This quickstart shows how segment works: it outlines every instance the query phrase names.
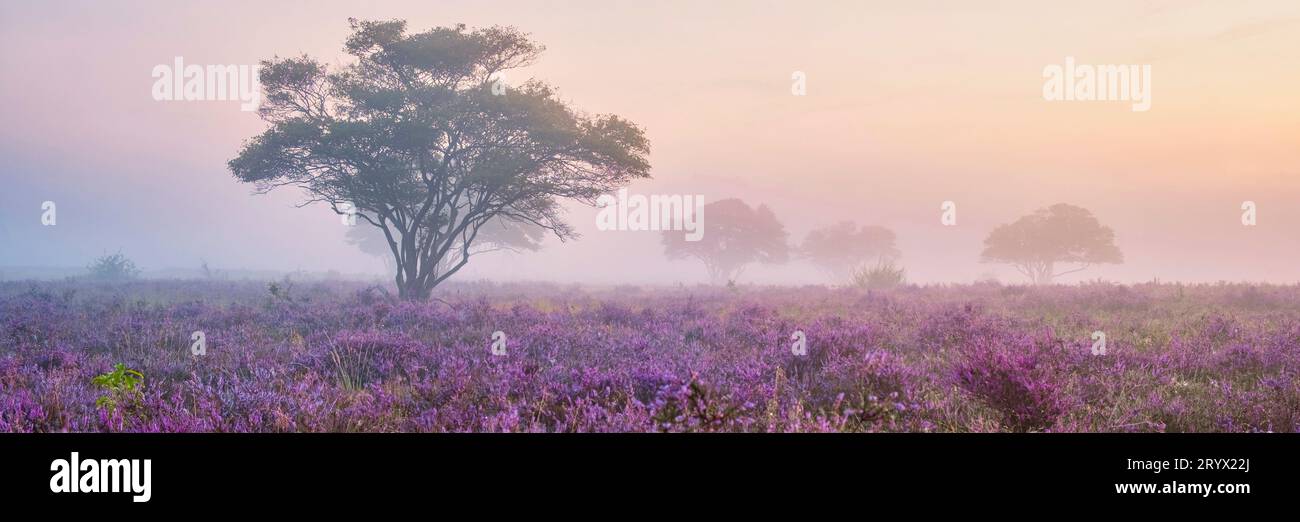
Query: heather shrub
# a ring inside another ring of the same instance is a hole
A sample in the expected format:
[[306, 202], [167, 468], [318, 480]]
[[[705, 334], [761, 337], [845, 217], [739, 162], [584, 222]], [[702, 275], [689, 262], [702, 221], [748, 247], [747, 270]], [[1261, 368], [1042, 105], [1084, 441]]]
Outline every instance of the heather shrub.
[[[581, 431], [1297, 431], [1300, 414], [1300, 287], [1259, 287], [1254, 298], [1271, 304], [1238, 306], [1247, 290], [1233, 285], [1052, 286], [1009, 293], [998, 285], [908, 286], [881, 293], [852, 288], [748, 286], [737, 295], [718, 287], [643, 288], [637, 291], [538, 284], [450, 283], [428, 302], [394, 301], [360, 283], [299, 281], [289, 299], [269, 298], [265, 281], [135, 281], [123, 286], [81, 282], [0, 282], [0, 431], [37, 432], [79, 431]], [[119, 363], [149, 378], [108, 405], [98, 400], [115, 392], [91, 382]], [[490, 354], [491, 334], [499, 329], [510, 336], [506, 356]], [[1094, 329], [1108, 334], [1108, 353], [1096, 357], [1089, 352]], [[207, 354], [190, 354], [190, 332], [206, 331]], [[792, 354], [791, 333], [805, 332], [807, 355]]]
[[844, 421], [843, 429], [877, 431], [916, 430], [919, 426], [912, 422], [927, 409], [919, 398], [918, 381], [922, 378], [896, 356], [884, 350], [868, 350], [850, 357], [840, 357], [826, 365], [822, 381], [812, 391], [812, 404], [819, 409], [833, 413]]
[[651, 407], [651, 417], [659, 431], [716, 431], [733, 428], [741, 416], [746, 413], [749, 407], [732, 402], [692, 376], [685, 384], [666, 388], [657, 396]]
[[1057, 419], [1065, 410], [1065, 401], [1061, 394], [1062, 386], [1053, 363], [1053, 348], [1021, 338], [1006, 338], [998, 339], [980, 338], [962, 347], [953, 371], [954, 381], [962, 390], [998, 411], [1001, 416], [1001, 423], [1006, 429], [1017, 432], [1046, 430], [1054, 425]]
[[369, 384], [397, 377], [405, 380], [418, 379], [425, 368], [420, 361], [421, 345], [404, 336], [374, 331], [342, 331], [332, 337], [326, 346], [314, 348], [310, 356], [310, 367], [320, 375], [334, 378], [340, 387], [353, 391], [363, 389]]

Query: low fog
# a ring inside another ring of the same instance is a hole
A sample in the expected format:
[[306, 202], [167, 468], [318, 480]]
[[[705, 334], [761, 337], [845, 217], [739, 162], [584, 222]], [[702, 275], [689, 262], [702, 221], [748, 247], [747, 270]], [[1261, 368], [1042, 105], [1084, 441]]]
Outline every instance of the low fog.
[[[10, 80], [0, 85], [0, 261], [0, 279], [77, 276], [98, 256], [120, 252], [140, 266], [144, 277], [202, 277], [202, 265], [240, 277], [275, 277], [292, 272], [391, 281], [386, 261], [347, 242], [349, 226], [325, 204], [306, 205], [305, 193], [289, 186], [261, 196], [235, 178], [226, 164], [268, 124], [233, 101], [161, 102], [150, 98], [151, 69], [183, 55], [191, 63], [251, 64], [263, 59], [308, 55], [330, 65], [347, 63], [348, 19], [406, 19], [412, 32], [464, 22], [471, 28], [513, 25], [547, 48], [534, 65], [507, 74], [511, 86], [533, 77], [556, 87], [562, 100], [580, 111], [621, 116], [641, 128], [649, 142], [650, 177], [625, 184], [630, 194], [702, 196], [706, 204], [736, 198], [753, 207], [765, 205], [787, 232], [788, 261], [750, 264], [736, 279], [737, 284], [839, 284], [798, 249], [812, 231], [847, 221], [894, 232], [895, 261], [911, 283], [1030, 282], [1011, 265], [981, 260], [986, 238], [998, 227], [1059, 203], [1082, 207], [1112, 232], [1123, 262], [1100, 264], [1056, 278], [1056, 282], [1233, 281], [1292, 283], [1300, 280], [1300, 147], [1300, 74], [1292, 67], [1300, 47], [1295, 25], [1250, 23], [1256, 18], [1293, 19], [1298, 7], [1289, 2], [1215, 6], [1150, 3], [1132, 19], [1104, 14], [1132, 10], [1120, 1], [1113, 8], [1024, 5], [981, 12], [960, 2], [947, 7], [988, 21], [979, 28], [935, 10], [774, 2], [743, 13], [724, 4], [647, 9], [594, 2], [549, 6], [495, 2], [404, 2], [375, 7], [333, 2], [290, 5], [235, 2], [230, 8], [50, 3], [0, 6], [0, 65]], [[597, 208], [568, 201], [561, 215], [578, 237], [563, 242], [547, 236], [537, 250], [478, 254], [452, 279], [610, 284], [693, 284], [711, 281], [702, 262], [667, 259], [660, 231], [599, 230]], [[1043, 100], [1041, 70], [1069, 56], [1097, 63], [1151, 64], [1154, 89], [1150, 111], [1134, 113], [1126, 104]], [[806, 74], [806, 95], [792, 94], [792, 72]], [[57, 223], [43, 224], [46, 201], [56, 203]], [[1253, 225], [1242, 221], [1246, 201], [1254, 203]], [[946, 224], [944, 202], [954, 203]]]

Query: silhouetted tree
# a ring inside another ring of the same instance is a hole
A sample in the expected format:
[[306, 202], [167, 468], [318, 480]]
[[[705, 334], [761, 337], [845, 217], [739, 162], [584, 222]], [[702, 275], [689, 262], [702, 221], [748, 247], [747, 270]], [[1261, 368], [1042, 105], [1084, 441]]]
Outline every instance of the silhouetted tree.
[[697, 241], [687, 241], [686, 231], [665, 231], [662, 236], [666, 256], [670, 259], [694, 258], [704, 262], [712, 283], [721, 284], [736, 280], [747, 265], [755, 262], [764, 263], [783, 263], [788, 260], [789, 248], [786, 242], [787, 232], [769, 208], [764, 205], [752, 208], [739, 199], [726, 199], [707, 204], [703, 208], [704, 235]]
[[[1108, 227], [1102, 226], [1087, 209], [1067, 204], [1057, 204], [1023, 217], [1012, 223], [996, 227], [984, 241], [983, 261], [1011, 264], [1035, 284], [1050, 284], [1054, 277], [1083, 270], [1095, 264], [1124, 262], [1122, 254], [1114, 242], [1114, 232]], [[1056, 273], [1053, 268], [1059, 263], [1077, 264], [1077, 267]]]
[[894, 260], [900, 254], [895, 246], [896, 235], [888, 229], [877, 226], [865, 226], [859, 227], [851, 221], [843, 221], [832, 225], [812, 231], [806, 236], [800, 249], [803, 256], [828, 273], [838, 282], [846, 282], [853, 278], [853, 273], [872, 263], [879, 265]]
[[613, 115], [586, 116], [563, 103], [549, 86], [537, 80], [506, 88], [498, 74], [531, 64], [544, 49], [516, 29], [497, 27], [469, 31], [463, 25], [407, 35], [405, 21], [350, 21], [353, 31], [344, 48], [357, 62], [334, 70], [308, 57], [262, 61], [260, 79], [266, 93], [260, 114], [272, 127], [246, 143], [229, 167], [238, 180], [254, 184], [259, 194], [281, 186], [298, 186], [309, 196], [303, 205], [321, 201], [342, 215], [355, 207], [361, 220], [380, 229], [397, 268], [396, 282], [402, 298], [421, 299], [468, 262], [481, 228], [496, 217], [534, 224], [564, 239], [577, 236], [561, 218], [561, 197], [593, 205], [596, 198], [634, 179], [649, 177], [648, 142], [637, 125]]
[[102, 281], [123, 281], [133, 279], [139, 275], [140, 271], [133, 261], [119, 252], [111, 255], [106, 254], [96, 258], [88, 268], [90, 278]]

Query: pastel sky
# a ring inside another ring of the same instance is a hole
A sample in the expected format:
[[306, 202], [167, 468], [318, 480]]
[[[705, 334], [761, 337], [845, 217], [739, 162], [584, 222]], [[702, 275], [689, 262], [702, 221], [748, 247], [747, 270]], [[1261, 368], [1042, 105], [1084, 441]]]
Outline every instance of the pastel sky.
[[[268, 57], [307, 54], [330, 63], [344, 63], [348, 18], [406, 20], [413, 31], [452, 24], [517, 26], [548, 48], [538, 64], [506, 78], [512, 83], [533, 76], [558, 87], [563, 99], [590, 113], [615, 113], [642, 125], [652, 143], [653, 178], [628, 187], [642, 194], [702, 194], [708, 201], [732, 197], [771, 206], [797, 244], [810, 229], [845, 219], [893, 228], [911, 281], [968, 281], [989, 274], [1014, 282], [1014, 269], [978, 262], [983, 239], [993, 227], [1057, 202], [1080, 204], [1114, 229], [1127, 262], [1070, 275], [1068, 279], [1300, 282], [1300, 3], [1293, 1], [1190, 1], [637, 2], [616, 0], [563, 2], [425, 1], [5, 2], [0, 11], [0, 266], [80, 267], [101, 253], [121, 250], [146, 269], [197, 268], [201, 259], [222, 268], [379, 272], [383, 263], [346, 244], [338, 217], [323, 207], [294, 208], [301, 196], [293, 191], [254, 197], [226, 171], [225, 162], [266, 125], [234, 101], [158, 102], [150, 96], [152, 68], [181, 56], [190, 64], [251, 64]], [[462, 277], [593, 282], [698, 282], [706, 279], [699, 265], [665, 262], [656, 233], [596, 231], [593, 208], [573, 207], [568, 216], [584, 237], [528, 254], [494, 254], [475, 260]], [[1134, 113], [1127, 102], [1046, 101], [1042, 70], [1069, 57], [1082, 64], [1151, 65], [1151, 110]], [[821, 280], [808, 265], [797, 263], [747, 270], [751, 282], [800, 283]], [[58, 204], [58, 225], [40, 226], [41, 202]], [[957, 226], [940, 225], [940, 204], [957, 203]], [[1241, 203], [1257, 203], [1258, 225], [1241, 225]], [[806, 73], [807, 96], [791, 95], [791, 74]]]

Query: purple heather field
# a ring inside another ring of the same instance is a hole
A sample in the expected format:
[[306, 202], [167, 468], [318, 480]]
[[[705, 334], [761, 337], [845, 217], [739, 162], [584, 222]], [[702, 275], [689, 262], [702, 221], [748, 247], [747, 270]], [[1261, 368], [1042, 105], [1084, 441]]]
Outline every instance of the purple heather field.
[[[1300, 288], [1295, 286], [1138, 284], [1033, 287], [986, 284], [895, 288], [887, 291], [817, 287], [585, 287], [548, 284], [452, 283], [439, 288], [432, 301], [402, 302], [362, 283], [326, 282], [270, 287], [264, 282], [139, 280], [112, 284], [81, 281], [0, 283], [0, 431], [13, 432], [700, 432], [1121, 432], [1292, 432], [1300, 429]], [[142, 376], [134, 387], [113, 388], [95, 380], [120, 364]], [[806, 335], [806, 356], [793, 354], [791, 336], [798, 330]], [[192, 355], [192, 333], [204, 332], [206, 354]], [[494, 331], [506, 334], [505, 355], [492, 354]], [[1095, 331], [1106, 333], [1106, 353], [1094, 354]]]

